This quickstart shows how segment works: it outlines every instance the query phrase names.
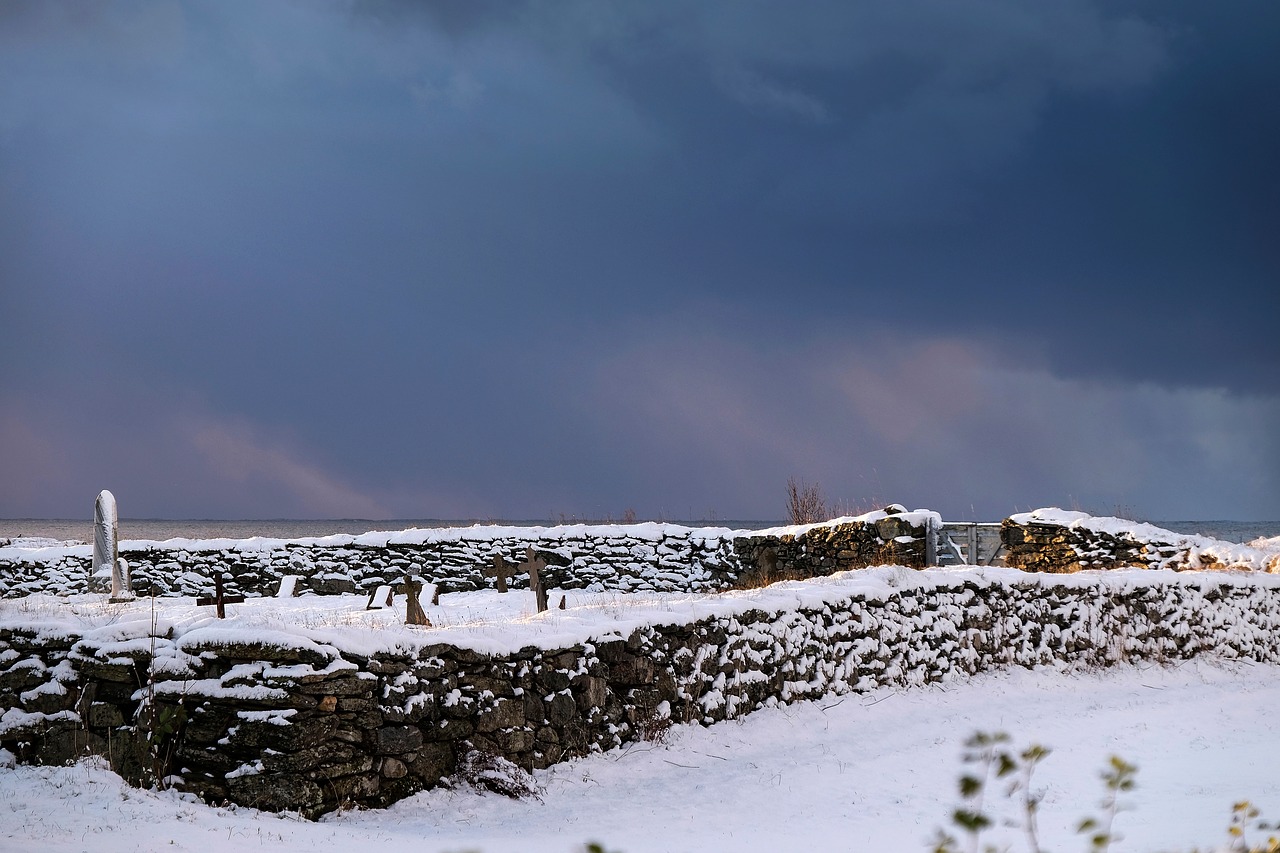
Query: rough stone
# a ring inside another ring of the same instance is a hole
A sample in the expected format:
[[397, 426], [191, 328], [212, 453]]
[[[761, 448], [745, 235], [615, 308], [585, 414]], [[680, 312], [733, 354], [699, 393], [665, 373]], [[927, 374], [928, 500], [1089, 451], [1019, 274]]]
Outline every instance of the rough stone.
[[524, 712], [523, 703], [512, 700], [498, 700], [491, 708], [481, 712], [476, 720], [476, 731], [481, 732], [492, 732], [501, 728], [524, 725]]
[[125, 721], [124, 716], [119, 707], [113, 704], [95, 702], [89, 705], [85, 718], [86, 724], [94, 728], [113, 727], [123, 725]]
[[409, 771], [426, 782], [432, 783], [453, 773], [456, 768], [455, 752], [449, 744], [428, 742], [423, 744], [417, 753], [417, 757], [409, 764]]
[[422, 731], [416, 727], [410, 726], [389, 726], [378, 729], [376, 735], [376, 752], [381, 755], [410, 753], [422, 747], [424, 741]]

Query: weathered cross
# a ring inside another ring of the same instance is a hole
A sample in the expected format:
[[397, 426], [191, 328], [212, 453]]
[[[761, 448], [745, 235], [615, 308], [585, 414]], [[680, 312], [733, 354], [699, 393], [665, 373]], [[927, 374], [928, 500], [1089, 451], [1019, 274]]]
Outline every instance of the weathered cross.
[[406, 624], [431, 627], [431, 624], [422, 607], [419, 598], [423, 587], [423, 583], [413, 580], [407, 573], [399, 591], [406, 597]]
[[229, 595], [225, 593], [222, 573], [214, 575], [215, 591], [214, 596], [196, 598], [196, 606], [206, 606], [215, 605], [218, 619], [225, 619], [225, 605], [229, 603], [242, 603], [245, 599], [243, 595]]
[[484, 572], [485, 577], [494, 577], [496, 580], [496, 590], [500, 593], [504, 593], [508, 592], [508, 586], [507, 581], [513, 574], [511, 566], [500, 552], [493, 555], [493, 570]]
[[547, 595], [540, 573], [547, 565], [546, 561], [531, 548], [526, 547], [526, 561], [518, 565], [518, 571], [527, 572], [530, 579], [530, 587], [534, 593], [538, 613], [548, 610]]

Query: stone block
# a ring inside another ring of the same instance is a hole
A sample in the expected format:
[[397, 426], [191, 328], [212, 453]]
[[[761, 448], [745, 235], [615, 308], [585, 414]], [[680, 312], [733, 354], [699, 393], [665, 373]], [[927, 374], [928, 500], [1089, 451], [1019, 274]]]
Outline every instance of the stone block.
[[566, 673], [553, 668], [548, 665], [535, 675], [534, 683], [541, 692], [550, 693], [565, 689], [570, 686], [570, 679]]
[[604, 707], [608, 693], [607, 682], [603, 678], [592, 676], [580, 676], [575, 679], [574, 690], [579, 708], [584, 714], [593, 708]]
[[493, 733], [492, 737], [502, 753], [508, 757], [531, 751], [535, 744], [535, 737], [534, 732], [526, 728], [512, 728]]
[[88, 726], [98, 728], [122, 726], [125, 721], [124, 715], [117, 705], [100, 702], [92, 702], [85, 713], [85, 722]]
[[422, 747], [424, 740], [422, 731], [415, 726], [387, 726], [377, 730], [375, 738], [375, 751], [381, 755], [410, 753]]
[[629, 654], [618, 655], [608, 666], [608, 680], [613, 683], [629, 687], [646, 685], [652, 683], [655, 673], [655, 669], [653, 661], [646, 657]]
[[451, 775], [456, 770], [456, 757], [452, 746], [446, 743], [433, 743], [429, 742], [423, 744], [416, 757], [408, 766], [409, 772], [420, 778], [428, 784], [433, 784], [441, 778]]
[[229, 735], [231, 746], [238, 749], [254, 750], [271, 749], [287, 752], [291, 752], [314, 746], [330, 738], [337, 728], [337, 719], [331, 715], [309, 719], [288, 719], [288, 725], [281, 725], [271, 721], [240, 719], [233, 723], [234, 733]]
[[331, 677], [324, 680], [312, 683], [305, 683], [296, 688], [297, 692], [314, 696], [334, 695], [339, 698], [350, 697], [371, 697], [377, 682], [372, 679], [365, 679], [352, 676], [336, 677]]
[[564, 693], [555, 693], [546, 705], [545, 717], [551, 726], [562, 727], [578, 717], [578, 708], [572, 697]]
[[512, 699], [496, 700], [492, 707], [481, 712], [476, 719], [476, 731], [481, 732], [492, 732], [502, 728], [524, 725], [524, 708], [522, 702]]
[[382, 759], [380, 770], [381, 775], [387, 779], [398, 779], [407, 775], [409, 771], [405, 763], [398, 759], [393, 757], [387, 756]]
[[239, 804], [268, 811], [298, 811], [310, 817], [316, 817], [324, 811], [325, 801], [324, 792], [316, 782], [294, 775], [256, 774], [236, 777], [225, 782], [228, 797]]

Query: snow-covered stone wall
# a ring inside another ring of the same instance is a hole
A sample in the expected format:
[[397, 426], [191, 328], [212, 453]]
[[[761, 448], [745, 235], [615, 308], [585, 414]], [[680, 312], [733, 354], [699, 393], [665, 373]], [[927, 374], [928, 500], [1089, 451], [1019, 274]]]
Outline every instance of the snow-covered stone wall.
[[1202, 654], [1270, 662], [1280, 661], [1280, 577], [1135, 571], [1032, 576], [1009, 569], [913, 571], [898, 566], [721, 595], [613, 603], [593, 616], [554, 611], [481, 634], [404, 628], [376, 634], [365, 628], [319, 630], [306, 625], [248, 629], [215, 625], [109, 621], [80, 629], [43, 611], [0, 610], [0, 744], [26, 761], [60, 761], [87, 750], [111, 755], [114, 765], [133, 778], [161, 778], [207, 799], [316, 815], [350, 804], [383, 805], [446, 781], [464, 766], [493, 782], [503, 759], [526, 769], [660, 735], [669, 721], [707, 723], [736, 718], [764, 706], [888, 686], [914, 687], [1000, 667], [1062, 664], [1095, 667], [1130, 661], [1172, 662]]
[[1068, 573], [1088, 569], [1112, 569], [1128, 567], [1181, 570], [1235, 570], [1280, 572], [1280, 550], [1257, 548], [1199, 536], [1181, 534], [1149, 524], [1052, 508], [1047, 508], [1011, 516], [1002, 523], [1001, 537], [1006, 565], [1035, 572]]
[[[821, 524], [750, 531], [657, 524], [537, 527], [482, 526], [334, 536], [300, 540], [172, 540], [165, 542], [123, 541], [118, 552], [129, 564], [136, 594], [168, 596], [213, 595], [215, 573], [224, 575], [228, 595], [274, 596], [283, 577], [296, 576], [301, 594], [359, 593], [415, 574], [446, 592], [494, 588], [493, 558], [498, 553], [515, 566], [524, 560], [526, 547], [535, 549], [549, 565], [544, 573], [546, 585], [568, 589], [702, 592], [725, 589], [735, 584], [741, 574], [757, 571], [762, 553], [772, 551], [781, 570], [802, 578], [885, 563], [925, 566], [924, 524], [936, 513], [893, 509]], [[35, 549], [0, 548], [0, 598], [40, 593], [66, 595], [87, 592], [108, 581], [90, 578], [91, 548], [84, 546]], [[527, 575], [516, 575], [515, 586], [527, 585]]]

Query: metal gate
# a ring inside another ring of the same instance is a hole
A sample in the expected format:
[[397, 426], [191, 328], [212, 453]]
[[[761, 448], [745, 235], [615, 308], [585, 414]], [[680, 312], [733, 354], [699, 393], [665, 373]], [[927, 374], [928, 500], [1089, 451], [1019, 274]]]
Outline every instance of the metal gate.
[[1001, 524], [997, 522], [985, 523], [972, 522], [968, 523], [944, 522], [941, 527], [932, 529], [932, 540], [928, 555], [930, 564], [939, 566], [954, 565], [1004, 565], [1002, 543], [1000, 537]]

